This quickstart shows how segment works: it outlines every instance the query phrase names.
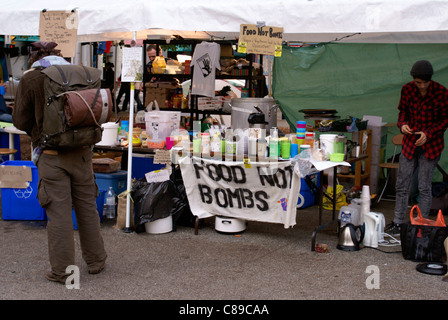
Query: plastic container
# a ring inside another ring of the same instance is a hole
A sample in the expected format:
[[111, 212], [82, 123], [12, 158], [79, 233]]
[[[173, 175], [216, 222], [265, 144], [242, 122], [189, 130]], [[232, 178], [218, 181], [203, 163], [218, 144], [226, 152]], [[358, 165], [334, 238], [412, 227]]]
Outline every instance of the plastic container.
[[362, 225], [363, 221], [360, 211], [356, 207], [352, 206], [342, 206], [339, 212], [338, 219], [339, 222], [341, 227], [349, 223], [353, 224], [354, 226], [358, 226]]
[[311, 154], [311, 146], [309, 145], [301, 144], [299, 150], [299, 157], [305, 159], [306, 159], [310, 158]]
[[210, 134], [208, 133], [202, 133], [201, 136], [201, 153], [204, 155], [209, 155], [210, 153]]
[[221, 233], [226, 233], [233, 234], [243, 232], [246, 228], [246, 220], [239, 219], [231, 217], [217, 216], [215, 218], [215, 230]]
[[334, 144], [336, 140], [337, 136], [336, 134], [321, 134], [319, 138], [320, 140], [320, 146], [327, 158], [328, 159], [331, 154], [334, 153]]
[[121, 129], [126, 131], [129, 132], [129, 120], [121, 120]]
[[[298, 200], [297, 207], [299, 209], [303, 209], [313, 205], [316, 203], [316, 193], [311, 190], [306, 181], [304, 178], [301, 178], [301, 186]], [[320, 176], [321, 172], [314, 174], [308, 176], [308, 177], [314, 184], [317, 188], [319, 187], [320, 183]]]
[[310, 145], [311, 148], [314, 148], [315, 142], [315, 136], [314, 132], [305, 132], [305, 139], [303, 140], [303, 144], [308, 145]]
[[96, 145], [110, 146], [114, 146], [117, 144], [118, 138], [118, 124], [117, 124], [113, 122], [102, 123], [103, 132], [102, 135], [102, 140]]
[[342, 162], [344, 160], [345, 154], [343, 153], [334, 153], [330, 154], [330, 161], [335, 162]]
[[123, 170], [118, 170], [117, 172], [111, 173], [95, 173], [96, 182], [99, 189], [108, 190], [111, 186], [117, 195], [121, 193], [126, 190], [127, 184], [127, 171]]
[[146, 233], [155, 234], [161, 234], [171, 232], [173, 229], [173, 221], [172, 216], [168, 216], [168, 217], [155, 220], [150, 222], [146, 222], [145, 225], [145, 229]]

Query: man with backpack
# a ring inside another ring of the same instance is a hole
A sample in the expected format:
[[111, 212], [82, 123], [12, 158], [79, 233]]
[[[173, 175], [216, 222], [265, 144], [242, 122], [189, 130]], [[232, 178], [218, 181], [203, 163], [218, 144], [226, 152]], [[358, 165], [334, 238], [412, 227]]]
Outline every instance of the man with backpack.
[[[98, 192], [92, 165], [92, 158], [93, 154], [91, 146], [73, 144], [73, 147], [58, 148], [56, 143], [51, 147], [44, 143], [50, 137], [44, 136], [44, 117], [49, 104], [44, 85], [47, 75], [43, 73], [53, 66], [60, 66], [71, 65], [60, 56], [60, 50], [54, 49], [58, 44], [51, 42], [36, 42], [32, 44], [30, 63], [32, 67], [22, 75], [17, 91], [16, 103], [12, 113], [14, 126], [26, 132], [31, 138], [33, 146], [33, 161], [37, 164], [39, 176], [38, 196], [41, 206], [46, 209], [46, 213], [49, 219], [47, 225], [49, 257], [51, 269], [46, 271], [46, 278], [51, 281], [59, 282], [65, 284], [66, 280], [70, 275], [67, 268], [76, 264], [75, 259], [75, 247], [72, 214], [72, 207], [75, 210], [83, 258], [87, 265], [89, 273], [96, 274], [103, 270], [107, 256], [100, 230], [100, 221], [96, 206], [96, 200]], [[88, 131], [83, 129], [79, 133]]]

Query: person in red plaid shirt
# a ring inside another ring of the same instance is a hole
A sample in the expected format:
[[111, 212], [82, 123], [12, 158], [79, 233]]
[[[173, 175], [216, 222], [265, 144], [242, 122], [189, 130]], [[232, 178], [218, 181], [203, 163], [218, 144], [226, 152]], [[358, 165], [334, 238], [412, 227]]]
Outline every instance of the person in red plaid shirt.
[[397, 126], [404, 135], [402, 149], [399, 160], [399, 166], [396, 184], [396, 201], [393, 221], [385, 227], [385, 232], [394, 235], [399, 235], [400, 225], [405, 222], [409, 196], [409, 189], [414, 175], [414, 171], [418, 170], [419, 207], [423, 216], [428, 217], [432, 202], [432, 180], [434, 171], [444, 148], [444, 133], [448, 126], [448, 90], [440, 84], [432, 80], [433, 68], [430, 62], [426, 60], [420, 60], [415, 62], [411, 70], [411, 76], [415, 79], [402, 87], [400, 101], [398, 107], [399, 113]]

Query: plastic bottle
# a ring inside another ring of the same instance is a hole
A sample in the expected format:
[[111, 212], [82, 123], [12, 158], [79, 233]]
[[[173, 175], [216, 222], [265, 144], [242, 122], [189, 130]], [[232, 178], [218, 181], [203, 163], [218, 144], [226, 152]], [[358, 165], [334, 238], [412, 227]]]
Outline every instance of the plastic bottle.
[[105, 201], [104, 209], [103, 213], [106, 218], [111, 219], [115, 218], [116, 216], [116, 208], [115, 193], [112, 187], [109, 187], [109, 188], [106, 194]]
[[275, 127], [271, 129], [271, 135], [269, 141], [269, 157], [272, 159], [278, 159], [279, 153], [279, 149], [278, 144], [279, 146], [278, 134], [277, 127], [276, 129]]

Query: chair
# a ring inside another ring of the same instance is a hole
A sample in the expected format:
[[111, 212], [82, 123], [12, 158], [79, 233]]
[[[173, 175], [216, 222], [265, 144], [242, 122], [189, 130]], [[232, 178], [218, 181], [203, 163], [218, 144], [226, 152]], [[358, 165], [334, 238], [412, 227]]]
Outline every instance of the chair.
[[[394, 170], [398, 169], [399, 165], [397, 152], [398, 147], [402, 145], [403, 138], [404, 134], [397, 134], [399, 135], [395, 135], [392, 139], [392, 143], [394, 144], [394, 151], [393, 156], [390, 162], [381, 163], [379, 166], [382, 169], [386, 169], [387, 173], [386, 180], [384, 186], [378, 199], [377, 202], [378, 203], [380, 202], [389, 183], [392, 172], [392, 170]], [[383, 200], [391, 200], [386, 198]]]
[[4, 148], [0, 148], [0, 163], [2, 163], [4, 162], [3, 157], [5, 155], [15, 155], [16, 152], [17, 154], [17, 150], [15, 149]]

